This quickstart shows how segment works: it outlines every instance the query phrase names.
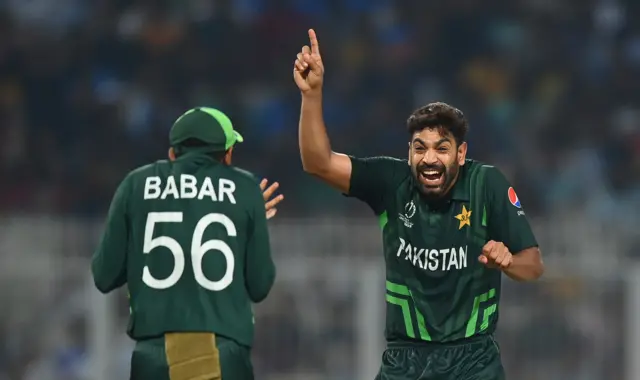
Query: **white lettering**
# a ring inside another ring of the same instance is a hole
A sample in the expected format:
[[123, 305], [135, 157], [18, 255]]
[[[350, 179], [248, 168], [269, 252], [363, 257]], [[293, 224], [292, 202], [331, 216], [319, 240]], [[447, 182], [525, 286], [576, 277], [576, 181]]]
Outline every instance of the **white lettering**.
[[194, 175], [185, 174], [180, 176], [180, 198], [185, 199], [194, 199], [197, 195], [197, 179]]
[[173, 199], [180, 199], [180, 195], [176, 184], [174, 176], [169, 176], [167, 179], [167, 183], [165, 188], [161, 196], [161, 199], [166, 199], [169, 194], [172, 195]]
[[400, 245], [397, 252], [397, 257], [401, 257], [400, 256], [404, 248], [405, 244], [405, 240], [401, 238], [399, 238], [400, 240]]
[[405, 256], [405, 260], [413, 261], [412, 260], [412, 247], [409, 243], [405, 248], [405, 252], [408, 254]]
[[161, 191], [160, 187], [161, 181], [160, 177], [156, 176], [151, 177], [147, 177], [145, 182], [144, 195], [144, 199], [156, 199], [160, 195]]
[[433, 249], [429, 251], [429, 261], [428, 268], [431, 272], [437, 270], [438, 264], [438, 251], [434, 249]]
[[399, 237], [400, 243], [396, 255], [399, 259], [404, 252], [404, 260], [408, 261], [414, 266], [425, 270], [434, 271], [442, 271], [459, 270], [468, 267], [467, 257], [468, 247], [455, 247], [437, 250], [438, 249], [428, 249], [415, 247], [403, 239]]
[[181, 174], [178, 179], [172, 175], [166, 177], [163, 184], [163, 179], [158, 176], [149, 176], [145, 180], [143, 199], [189, 199], [210, 200], [214, 202], [221, 202], [225, 201], [234, 204], [238, 204], [235, 196], [236, 184], [231, 180], [224, 178], [219, 178], [216, 188], [211, 177], [204, 177], [199, 184], [197, 176], [187, 174]]
[[468, 246], [465, 246], [463, 250], [463, 247], [459, 247], [459, 261], [461, 264], [461, 268], [459, 269], [466, 268], [467, 266], [467, 256]]
[[219, 187], [220, 197], [219, 201], [222, 202], [225, 200], [225, 195], [233, 205], [237, 203], [233, 194], [236, 188], [235, 184], [233, 181], [223, 178], [219, 179]]
[[421, 268], [423, 267], [423, 263], [421, 259], [425, 252], [425, 249], [419, 249], [419, 251], [417, 247], [414, 247], [414, 252], [413, 265], [416, 266], [416, 262], [418, 264], [417, 266]]
[[217, 201], [217, 199], [215, 191], [210, 177], [205, 177], [202, 186], [198, 195], [198, 199], [202, 200], [206, 196], [210, 197], [211, 201]]
[[449, 256], [448, 265], [446, 270], [451, 270], [453, 266], [454, 269], [460, 269], [458, 265], [456, 252], [455, 248], [452, 248]]

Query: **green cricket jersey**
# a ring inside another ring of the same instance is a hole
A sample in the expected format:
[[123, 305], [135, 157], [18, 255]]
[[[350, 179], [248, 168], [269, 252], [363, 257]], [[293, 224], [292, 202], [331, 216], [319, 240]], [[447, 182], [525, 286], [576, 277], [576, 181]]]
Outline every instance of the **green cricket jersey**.
[[131, 313], [128, 333], [134, 339], [157, 337], [167, 332], [212, 332], [251, 347], [253, 339], [253, 316], [251, 302], [260, 302], [266, 297], [274, 282], [275, 268], [271, 257], [264, 202], [258, 183], [252, 175], [233, 167], [224, 165], [205, 155], [199, 154], [187, 154], [174, 161], [159, 161], [132, 171], [120, 185], [113, 199], [102, 238], [93, 257], [92, 268], [95, 284], [100, 291], [107, 292], [126, 284], [130, 293], [130, 305]]
[[378, 216], [383, 233], [384, 253], [386, 265], [386, 290], [387, 312], [385, 335], [388, 341], [417, 340], [443, 342], [456, 340], [480, 334], [490, 334], [495, 330], [498, 319], [498, 308], [500, 297], [501, 271], [487, 268], [478, 261], [483, 245], [490, 240], [503, 242], [513, 254], [538, 245], [514, 190], [498, 169], [470, 159], [462, 166], [456, 183], [448, 196], [436, 204], [427, 203], [416, 186], [407, 161], [384, 157], [359, 159], [351, 157], [352, 170], [349, 194], [367, 203]]

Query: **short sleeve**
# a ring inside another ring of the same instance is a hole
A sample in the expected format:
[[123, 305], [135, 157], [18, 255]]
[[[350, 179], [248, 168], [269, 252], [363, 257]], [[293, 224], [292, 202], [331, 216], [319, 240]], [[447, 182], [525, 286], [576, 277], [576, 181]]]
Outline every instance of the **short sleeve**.
[[384, 200], [389, 194], [394, 193], [402, 181], [408, 177], [410, 173], [410, 169], [406, 160], [401, 160], [389, 157], [381, 157], [359, 158], [351, 157], [352, 168], [349, 191], [347, 196], [356, 198], [368, 204], [376, 214], [381, 214], [384, 210]]
[[517, 195], [514, 189], [502, 173], [496, 168], [490, 167], [486, 176], [488, 207], [487, 211], [489, 236], [490, 239], [504, 243], [513, 254], [517, 253], [525, 249], [539, 246], [527, 219], [520, 200]]

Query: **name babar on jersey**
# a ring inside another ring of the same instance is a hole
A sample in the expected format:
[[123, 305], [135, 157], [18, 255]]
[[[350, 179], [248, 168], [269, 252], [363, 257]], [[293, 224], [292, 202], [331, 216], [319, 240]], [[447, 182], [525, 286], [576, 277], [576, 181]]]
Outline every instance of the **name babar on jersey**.
[[[464, 229], [471, 226], [471, 211], [465, 205], [461, 206], [459, 212], [454, 217], [458, 223], [451, 232], [444, 228], [440, 228], [440, 234], [444, 235], [444, 239], [438, 238], [425, 239], [426, 235], [433, 234], [434, 232], [423, 229], [420, 223], [425, 221], [416, 217], [417, 207], [412, 199], [404, 206], [404, 212], [398, 214], [399, 224], [398, 245], [396, 257], [401, 260], [406, 261], [415, 267], [430, 272], [446, 272], [456, 270], [462, 270], [468, 267], [469, 263], [468, 246]], [[437, 224], [448, 223], [444, 219], [449, 215], [445, 213]], [[426, 246], [423, 241], [434, 241], [438, 242], [430, 246]]]

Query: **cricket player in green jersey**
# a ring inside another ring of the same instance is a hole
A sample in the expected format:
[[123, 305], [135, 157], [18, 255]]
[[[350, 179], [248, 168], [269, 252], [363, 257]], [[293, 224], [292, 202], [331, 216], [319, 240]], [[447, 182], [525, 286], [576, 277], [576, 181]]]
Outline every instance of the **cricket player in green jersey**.
[[365, 201], [378, 217], [382, 231], [386, 269], [386, 346], [378, 379], [403, 380], [496, 380], [505, 378], [498, 347], [493, 337], [498, 319], [502, 272], [516, 281], [532, 281], [543, 275], [543, 266], [540, 251], [515, 191], [497, 168], [466, 158], [468, 124], [461, 111], [444, 103], [431, 103], [415, 111], [407, 121], [409, 136], [408, 160], [384, 157], [358, 158], [332, 152], [322, 115], [322, 88], [324, 68], [315, 31], [309, 30], [310, 46], [303, 47], [294, 64], [294, 79], [302, 94], [299, 142], [304, 169], [347, 195]]
[[92, 260], [92, 271], [96, 287], [104, 294], [127, 284], [130, 296], [130, 320], [127, 333], [137, 342], [132, 357], [130, 379], [135, 380], [238, 380], [253, 379], [250, 351], [254, 334], [253, 302], [260, 302], [267, 297], [275, 278], [275, 268], [271, 257], [267, 218], [275, 215], [276, 207], [283, 195], [270, 199], [278, 185], [274, 184], [266, 189], [266, 180], [259, 184], [252, 174], [231, 166], [234, 145], [244, 139], [234, 129], [228, 117], [218, 110], [209, 108], [195, 108], [182, 115], [171, 128], [169, 158], [137, 169], [128, 174], [117, 189], [110, 208], [103, 234]]

